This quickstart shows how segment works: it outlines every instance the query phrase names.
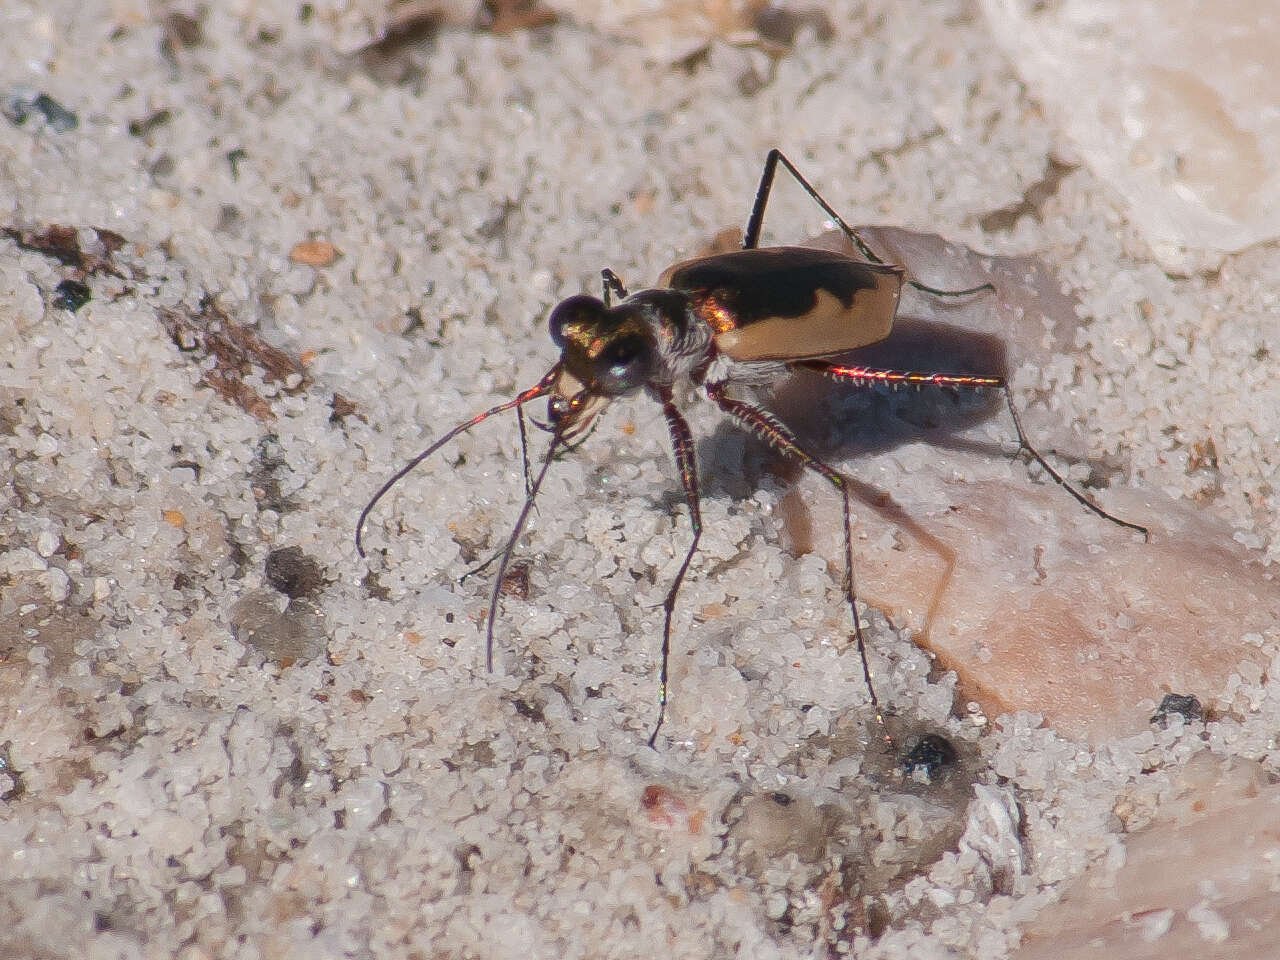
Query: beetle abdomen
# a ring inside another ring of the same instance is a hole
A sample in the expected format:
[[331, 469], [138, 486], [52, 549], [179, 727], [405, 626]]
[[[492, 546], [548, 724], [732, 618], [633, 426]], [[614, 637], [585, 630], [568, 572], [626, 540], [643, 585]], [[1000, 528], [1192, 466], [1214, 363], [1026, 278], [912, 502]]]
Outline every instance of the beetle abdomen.
[[836, 252], [803, 247], [776, 247], [752, 249], [683, 261], [665, 271], [658, 284], [687, 295], [693, 312], [712, 329], [718, 350], [736, 361], [793, 360], [836, 355], [884, 339], [891, 329], [905, 272], [898, 266], [860, 261]]

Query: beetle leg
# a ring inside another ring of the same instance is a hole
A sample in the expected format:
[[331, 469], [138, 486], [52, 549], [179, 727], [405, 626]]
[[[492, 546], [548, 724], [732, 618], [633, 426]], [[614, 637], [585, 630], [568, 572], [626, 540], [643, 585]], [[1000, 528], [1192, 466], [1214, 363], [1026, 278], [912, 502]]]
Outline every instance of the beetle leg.
[[[866, 259], [873, 263], [881, 264], [885, 262], [871, 247], [852, 226], [848, 224], [805, 178], [784, 154], [774, 147], [767, 155], [761, 179], [751, 213], [744, 234], [742, 245], [743, 249], [753, 249], [758, 246], [767, 201], [779, 162], [804, 190], [838, 226]], [[989, 290], [994, 292], [995, 286], [989, 282], [961, 290], [947, 290], [933, 287], [908, 278], [907, 284], [921, 291], [937, 297], [949, 298], [966, 296]]]
[[693, 537], [682, 563], [664, 601], [664, 622], [660, 660], [658, 720], [648, 741], [649, 746], [653, 747], [664, 720], [668, 694], [669, 656], [672, 617], [678, 593], [701, 537], [700, 496], [693, 439], [689, 426], [676, 406], [670, 389], [662, 389], [659, 394], [690, 516]]
[[767, 202], [779, 162], [804, 190], [841, 229], [869, 261], [879, 264], [884, 262], [861, 237], [853, 227], [846, 223], [834, 209], [816, 190], [781, 151], [776, 148], [770, 150], [766, 158], [760, 182], [744, 234], [742, 245], [743, 249], [754, 249], [758, 247]]
[[620, 278], [610, 268], [606, 268], [601, 271], [602, 279], [602, 300], [606, 308], [611, 307], [611, 294], [619, 299], [626, 299], [628, 292]]
[[1093, 513], [1119, 526], [1141, 533], [1145, 540], [1149, 538], [1148, 528], [1117, 517], [1099, 506], [1056, 471], [1029, 442], [1016, 409], [1008, 382], [1002, 377], [946, 374], [833, 364], [822, 360], [798, 361], [793, 366], [814, 371], [831, 379], [856, 385], [883, 384], [894, 386], [932, 386], [956, 389], [980, 390], [986, 388], [998, 389], [1002, 391], [1016, 431], [1019, 449], [1015, 455], [1023, 453], [1040, 465], [1045, 472], [1080, 504]]
[[[836, 489], [842, 499], [845, 565], [844, 586], [851, 613], [855, 637], [871, 702], [879, 722], [884, 727], [884, 719], [879, 700], [875, 692], [859, 615], [857, 610], [853, 566], [851, 503], [847, 480], [843, 475], [802, 448], [791, 430], [770, 412], [752, 404], [729, 397], [724, 392], [725, 382], [707, 383], [704, 388], [709, 398], [735, 420], [782, 452], [825, 479]], [[885, 739], [890, 745], [892, 741], [886, 732]]]

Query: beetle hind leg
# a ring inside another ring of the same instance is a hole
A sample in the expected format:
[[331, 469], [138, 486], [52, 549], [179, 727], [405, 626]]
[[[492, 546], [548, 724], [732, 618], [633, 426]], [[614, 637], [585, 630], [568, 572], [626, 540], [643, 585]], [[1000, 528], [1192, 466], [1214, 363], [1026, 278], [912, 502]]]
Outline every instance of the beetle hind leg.
[[[881, 264], [885, 262], [852, 226], [848, 224], [818, 192], [780, 150], [775, 148], [770, 150], [766, 158], [760, 182], [744, 234], [742, 244], [743, 249], [754, 249], [758, 247], [767, 201], [780, 163], [802, 188], [838, 226], [863, 256], [872, 263]], [[927, 285], [913, 279], [907, 279], [907, 284], [925, 293], [942, 298], [959, 298], [987, 291], [995, 292], [994, 284], [988, 282], [969, 288], [958, 290], [948, 290]]]
[[1092, 513], [1121, 527], [1141, 533], [1146, 540], [1149, 536], [1148, 528], [1116, 516], [1099, 506], [1052, 467], [1030, 442], [1024, 430], [1007, 380], [1002, 377], [935, 373], [931, 372], [892, 370], [882, 368], [835, 364], [820, 360], [794, 362], [793, 367], [811, 370], [831, 379], [859, 386], [878, 384], [894, 387], [907, 386], [923, 387], [930, 386], [977, 392], [986, 389], [1001, 390], [1015, 428], [1019, 448], [1017, 454], [1024, 454], [1036, 463], [1073, 498]]

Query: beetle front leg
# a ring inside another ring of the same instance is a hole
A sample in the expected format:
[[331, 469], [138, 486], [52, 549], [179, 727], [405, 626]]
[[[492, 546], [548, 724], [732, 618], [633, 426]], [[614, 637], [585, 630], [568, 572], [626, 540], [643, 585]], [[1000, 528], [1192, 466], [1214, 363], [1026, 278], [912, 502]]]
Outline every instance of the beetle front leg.
[[693, 537], [683, 561], [664, 601], [664, 623], [660, 657], [659, 706], [658, 719], [648, 742], [652, 748], [664, 721], [668, 694], [670, 639], [673, 613], [678, 593], [696, 550], [702, 533], [702, 523], [700, 513], [700, 496], [693, 439], [689, 426], [676, 406], [670, 389], [662, 389], [659, 394], [690, 516]]
[[626, 299], [628, 292], [620, 278], [610, 268], [605, 268], [601, 271], [602, 279], [602, 300], [606, 307], [611, 307], [613, 295], [620, 299]]

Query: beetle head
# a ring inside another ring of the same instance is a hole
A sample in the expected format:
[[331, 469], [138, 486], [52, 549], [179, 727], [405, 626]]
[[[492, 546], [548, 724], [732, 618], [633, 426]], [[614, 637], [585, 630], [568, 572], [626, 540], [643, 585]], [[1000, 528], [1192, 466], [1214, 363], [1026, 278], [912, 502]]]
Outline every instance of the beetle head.
[[553, 425], [568, 442], [583, 434], [610, 400], [636, 392], [648, 382], [656, 367], [656, 350], [651, 325], [647, 323], [641, 306], [627, 303], [610, 308], [594, 296], [578, 295], [565, 300], [555, 307], [549, 318], [550, 334], [561, 351], [559, 370], [549, 401], [548, 415]]

